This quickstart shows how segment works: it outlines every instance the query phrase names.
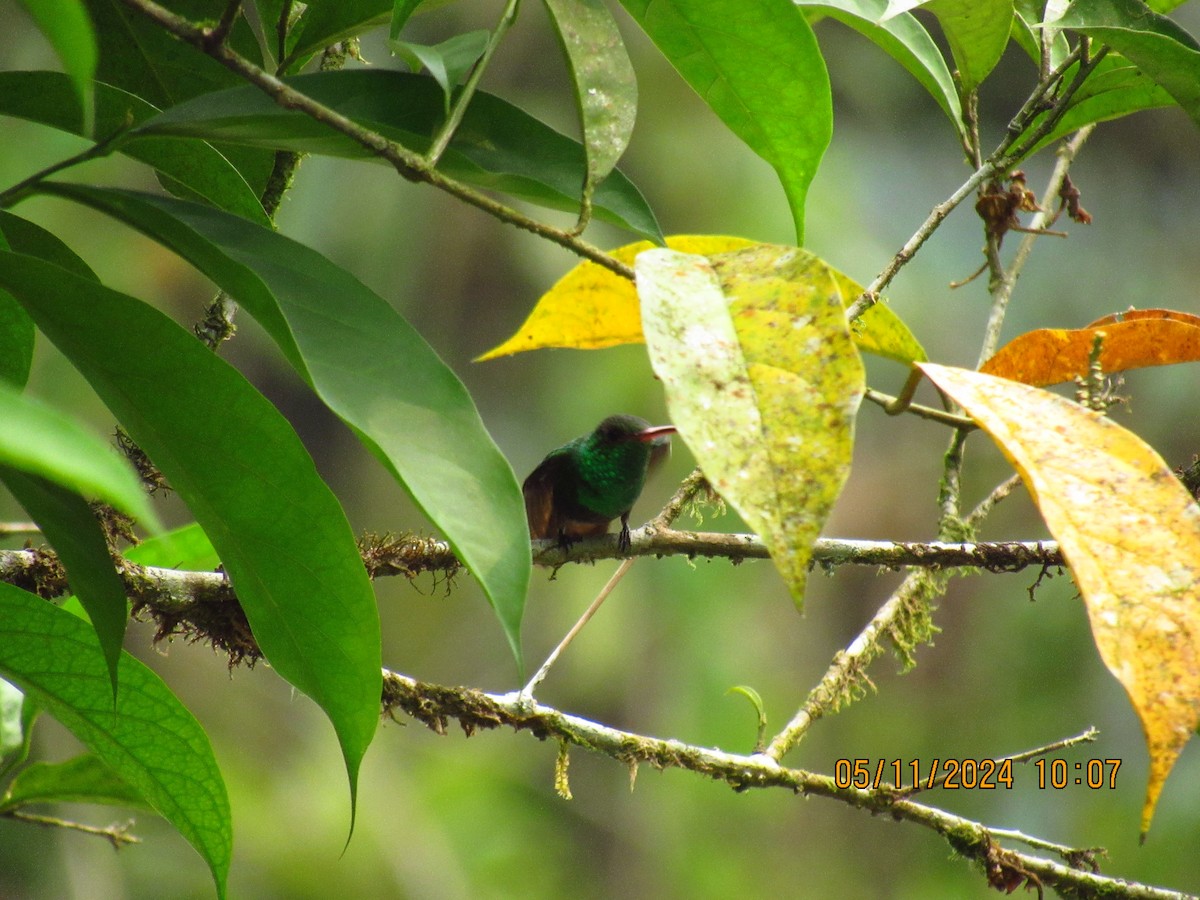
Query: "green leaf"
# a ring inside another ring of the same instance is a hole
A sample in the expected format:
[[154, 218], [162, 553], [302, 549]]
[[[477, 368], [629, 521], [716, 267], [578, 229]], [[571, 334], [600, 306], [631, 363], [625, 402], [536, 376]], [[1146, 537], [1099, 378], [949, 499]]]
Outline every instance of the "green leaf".
[[[1031, 151], [1029, 155], [1088, 124], [1119, 118], [1140, 110], [1175, 105], [1174, 99], [1138, 67], [1116, 54], [1109, 54], [1097, 64], [1096, 68], [1076, 93], [1067, 111], [1052, 130]], [[1029, 131], [1036, 129], [1045, 118], [1045, 112], [1030, 123]], [[1070, 80], [1078, 69], [1076, 65], [1066, 72], [1065, 79]]]
[[372, 592], [345, 515], [288, 423], [239, 373], [167, 317], [139, 301], [30, 257], [0, 252], [0, 284], [20, 300], [43, 333], [63, 352], [162, 471], [213, 541], [264, 654], [281, 676], [314, 699], [331, 719], [346, 759], [353, 807], [360, 761], [377, 727], [381, 681], [379, 619]]
[[0, 464], [0, 479], [33, 520], [56, 551], [66, 570], [71, 589], [86, 612], [96, 632], [109, 672], [114, 702], [117, 694], [118, 661], [121, 653], [128, 613], [124, 583], [118, 575], [100, 524], [87, 502], [77, 494], [43, 478]]
[[0, 249], [10, 249], [14, 252], [38, 257], [61, 267], [79, 276], [98, 282], [97, 277], [87, 264], [58, 237], [40, 226], [6, 211], [0, 210]]
[[888, 12], [891, 17], [919, 6], [934, 14], [945, 33], [962, 86], [964, 96], [977, 88], [997, 64], [1007, 45], [1014, 16], [1014, 0], [914, 0], [892, 4]]
[[1200, 43], [1171, 19], [1154, 12], [1139, 0], [1075, 0], [1055, 25], [1084, 34], [1111, 47], [1139, 68], [1170, 95], [1195, 123], [1200, 124]]
[[[582, 146], [501, 99], [477, 91], [438, 167], [441, 172], [482, 188], [504, 192], [551, 208], [579, 212], [578, 194], [587, 168]], [[173, 134], [342, 157], [377, 160], [364, 147], [303, 114], [283, 109], [256, 88], [246, 86], [201, 97], [168, 110], [136, 129], [138, 134]], [[442, 93], [432, 77], [374, 69], [315, 73], [284, 79], [296, 90], [419, 153], [427, 149], [443, 120]], [[596, 189], [596, 217], [661, 243], [662, 234], [643, 197], [621, 172], [615, 171]]]
[[640, 253], [635, 264], [644, 332], [653, 369], [663, 384], [672, 421], [694, 454], [708, 481], [764, 540], [798, 607], [802, 606], [811, 549], [850, 471], [854, 419], [865, 388], [862, 361], [850, 338], [841, 299], [822, 288], [824, 272], [815, 279], [805, 277], [814, 261], [794, 248], [760, 245], [708, 258], [658, 248]]
[[[85, 497], [103, 500], [128, 513], [155, 531], [158, 527], [158, 519], [135, 473], [111, 446], [62, 413], [6, 384], [0, 383], [0, 421], [5, 424], [0, 430], [0, 463], [47, 479]], [[3, 258], [36, 260], [3, 252]]]
[[87, 623], [22, 590], [0, 582], [0, 672], [57, 719], [186, 838], [210, 867], [219, 895], [224, 898], [232, 844], [229, 802], [207, 735], [188, 711], [174, 696], [157, 675], [126, 653], [122, 653], [115, 713], [107, 672], [93, 631]]
[[[118, 0], [86, 0], [99, 43], [100, 54], [96, 79], [136, 96], [160, 110], [187, 99], [243, 83], [240, 77], [210, 57], [176, 38], [144, 16], [134, 11]], [[217, 148], [246, 180], [255, 196], [261, 196], [273, 167], [272, 154], [232, 146]], [[195, 21], [214, 20], [221, 10], [210, 0], [171, 0], [171, 11]], [[244, 17], [239, 17], [229, 37], [230, 46], [248, 59], [259, 59], [258, 43]]]
[[162, 535], [143, 540], [137, 545], [126, 549], [123, 554], [129, 560], [139, 565], [198, 571], [213, 571], [220, 565], [220, 559], [203, 529], [195, 522]]
[[4, 679], [0, 679], [0, 777], [27, 752], [29, 742], [27, 732], [23, 725], [23, 707], [24, 695], [17, 687]]
[[238, 301], [266, 329], [298, 371], [335, 413], [345, 420], [440, 529], [485, 590], [520, 662], [519, 630], [531, 568], [523, 501], [513, 470], [488, 435], [466, 389], [418, 333], [381, 298], [318, 253], [283, 236], [199, 205], [132, 192], [58, 184], [46, 185], [48, 191], [89, 205], [125, 222], [180, 253]]
[[615, 21], [602, 0], [544, 0], [568, 62], [579, 112], [587, 159], [587, 174], [583, 187], [584, 215], [588, 215], [593, 190], [613, 169], [627, 147], [632, 134], [637, 108], [637, 85], [635, 73]]
[[389, 33], [389, 38], [396, 41], [408, 20], [423, 0], [394, 0]]
[[30, 804], [72, 802], [101, 804], [151, 809], [144, 797], [120, 777], [97, 756], [85, 754], [60, 763], [33, 763], [18, 773], [0, 799], [0, 812], [7, 812]]
[[403, 59], [413, 71], [419, 71], [424, 66], [442, 89], [444, 113], [449, 116], [451, 95], [459, 82], [482, 56], [489, 42], [490, 34], [487, 30], [477, 30], [454, 36], [436, 45], [431, 46], [396, 40], [389, 40], [390, 48]]
[[917, 18], [909, 13], [902, 13], [883, 20], [888, 7], [888, 0], [793, 0], [798, 6], [823, 13], [858, 31], [890, 55], [908, 70], [939, 104], [959, 134], [965, 134], [960, 101], [953, 79], [935, 42]]
[[[202, 141], [147, 137], [135, 140], [123, 139], [116, 145], [119, 152], [149, 165], [184, 187], [194, 196], [263, 225], [269, 224], [258, 197], [237, 169], [216, 149]], [[23, 118], [79, 135], [77, 105], [65, 76], [52, 72], [19, 72], [0, 72], [0, 114]], [[134, 95], [103, 83], [97, 83], [95, 99], [96, 133], [105, 137], [124, 127], [128, 116], [136, 125], [158, 114], [159, 110]]]
[[737, 136], [774, 168], [780, 179], [796, 226], [797, 244], [803, 245], [805, 199], [810, 184], [832, 135], [832, 98], [827, 72], [815, 39], [801, 11], [787, 0], [621, 0], [623, 5], [681, 75]]
[[378, 25], [388, 22], [392, 15], [394, 0], [318, 0], [309, 4], [295, 31], [295, 44], [280, 71], [294, 70], [294, 62], [304, 59], [333, 44], [356, 36]]
[[96, 40], [87, 11], [81, 0], [21, 0], [61, 60], [76, 96], [81, 114], [76, 126], [85, 137], [93, 134], [92, 103], [93, 87], [98, 55]]

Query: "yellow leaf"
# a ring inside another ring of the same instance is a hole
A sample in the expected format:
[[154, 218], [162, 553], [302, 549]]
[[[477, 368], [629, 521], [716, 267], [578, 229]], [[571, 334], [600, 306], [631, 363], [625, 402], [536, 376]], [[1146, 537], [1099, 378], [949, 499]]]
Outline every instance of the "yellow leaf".
[[1141, 720], [1151, 762], [1141, 825], [1143, 836], [1148, 829], [1162, 786], [1184, 745], [1200, 723], [1200, 508], [1155, 451], [1134, 434], [1101, 415], [1049, 392], [998, 377], [926, 363], [919, 367], [990, 434], [1019, 471], [1070, 566], [1086, 604], [1095, 642], [1105, 664], [1124, 686]]
[[[598, 349], [625, 343], [636, 343], [644, 341], [635, 285], [596, 263], [588, 261], [579, 264], [543, 295], [516, 335], [475, 359], [479, 362], [523, 351], [553, 347], [583, 349]], [[790, 253], [807, 264], [795, 266], [794, 276], [839, 297], [843, 304], [856, 300], [863, 288], [807, 251], [757, 243], [739, 237], [678, 235], [666, 238], [667, 247], [680, 252], [709, 256], [748, 247], [763, 247], [767, 253]], [[862, 350], [907, 363], [926, 359], [925, 352], [904, 323], [883, 303], [875, 304], [853, 324], [853, 338]], [[645, 240], [613, 250], [611, 256], [630, 266], [639, 254], [656, 246]]]
[[711, 258], [658, 249], [641, 253], [635, 263], [651, 365], [664, 384], [670, 416], [712, 485], [762, 537], [799, 606], [802, 602], [811, 547], [848, 475], [852, 449], [854, 418], [864, 390], [864, 368], [847, 330], [841, 297], [819, 289], [800, 274], [812, 257], [794, 248], [757, 245]]

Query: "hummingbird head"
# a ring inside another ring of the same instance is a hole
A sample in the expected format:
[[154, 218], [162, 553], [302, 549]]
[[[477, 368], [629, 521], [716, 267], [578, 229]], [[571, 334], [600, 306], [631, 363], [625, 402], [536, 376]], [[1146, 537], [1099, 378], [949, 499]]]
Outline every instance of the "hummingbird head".
[[636, 416], [620, 414], [608, 417], [599, 424], [590, 437], [590, 442], [597, 447], [611, 446], [633, 442], [648, 443], [655, 447], [669, 445], [669, 436], [677, 431], [674, 425], [651, 426], [649, 422]]

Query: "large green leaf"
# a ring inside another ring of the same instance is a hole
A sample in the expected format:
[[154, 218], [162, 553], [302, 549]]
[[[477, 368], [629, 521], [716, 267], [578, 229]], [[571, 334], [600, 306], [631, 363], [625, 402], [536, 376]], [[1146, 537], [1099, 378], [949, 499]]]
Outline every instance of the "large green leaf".
[[332, 720], [345, 756], [353, 803], [360, 761], [377, 727], [381, 677], [379, 619], [372, 592], [345, 515], [288, 423], [239, 373], [167, 317], [143, 303], [31, 257], [0, 252], [0, 284], [25, 306], [42, 332], [66, 355], [165, 475], [214, 542], [264, 654], [281, 676], [314, 699]]
[[44, 536], [56, 550], [66, 570], [71, 589], [86, 612], [96, 632], [109, 672], [114, 701], [117, 693], [118, 663], [122, 647], [127, 619], [127, 603], [124, 584], [118, 575], [101, 526], [87, 502], [79, 495], [52, 481], [0, 464], [0, 479], [38, 526]]
[[[117, 149], [130, 157], [150, 165], [198, 198], [264, 225], [270, 224], [258, 198], [241, 174], [221, 153], [205, 142], [164, 138], [142, 138], [134, 141], [118, 141]], [[0, 72], [0, 114], [27, 119], [72, 133], [81, 133], [78, 124], [78, 106], [65, 75], [53, 72], [19, 72]], [[127, 116], [136, 124], [158, 115], [158, 109], [130, 93], [103, 83], [97, 83], [95, 97], [96, 134], [100, 137], [110, 135], [126, 125]]]
[[635, 73], [615, 21], [602, 0], [544, 0], [568, 62], [579, 112], [587, 158], [586, 180], [582, 188], [585, 204], [589, 204], [594, 187], [610, 173], [625, 150], [632, 134], [637, 108], [637, 85]]
[[[96, 30], [100, 53], [96, 76], [98, 80], [135, 95], [158, 109], [164, 109], [186, 99], [242, 83], [240, 77], [207, 55], [180, 40], [118, 0], [85, 0]], [[219, 148], [243, 176], [257, 197], [261, 195], [273, 168], [272, 154], [241, 147]], [[208, 0], [171, 0], [171, 10], [194, 21], [215, 20], [224, 8]], [[238, 19], [229, 37], [231, 47], [250, 59], [259, 59], [257, 41], [244, 18]]]
[[888, 0], [793, 0], [797, 5], [805, 9], [823, 13], [858, 31], [898, 61], [921, 83], [942, 108], [959, 134], [965, 133], [961, 112], [961, 103], [950, 72], [936, 43], [920, 22], [911, 13], [902, 13], [883, 20], [888, 7]]
[[86, 136], [93, 133], [92, 109], [92, 93], [98, 53], [96, 40], [89, 17], [82, 0], [21, 0], [61, 60], [77, 100], [79, 113], [75, 126]]
[[781, 180], [795, 224], [798, 244], [803, 245], [805, 200], [809, 186], [832, 135], [832, 98], [827, 72], [815, 39], [801, 11], [788, 0], [620, 0], [679, 73], [737, 136], [773, 167]]
[[522, 497], [513, 471], [488, 434], [466, 389], [423, 338], [389, 305], [352, 276], [316, 252], [281, 235], [203, 206], [134, 192], [55, 184], [46, 189], [113, 215], [180, 253], [243, 305], [259, 321], [327, 405], [350, 425], [445, 535], [488, 594], [515, 654], [520, 658], [519, 630], [530, 571], [529, 544]]
[[[586, 171], [585, 153], [579, 144], [497, 97], [477, 92], [438, 167], [446, 174], [477, 186], [516, 195], [551, 208], [579, 212], [579, 195]], [[256, 88], [246, 86], [203, 96], [165, 111], [136, 129], [135, 134], [192, 136], [262, 147], [353, 158], [375, 159], [364, 147], [304, 114], [282, 108]], [[424, 152], [443, 119], [442, 92], [433, 77], [374, 69], [315, 73], [286, 79], [290, 87], [418, 152]], [[663, 236], [644, 198], [620, 171], [614, 171], [595, 191], [596, 217], [660, 242]]]
[[1139, 68], [1170, 95], [1195, 123], [1200, 124], [1200, 42], [1172, 20], [1153, 11], [1139, 0], [1075, 0], [1055, 25], [1082, 33], [1111, 47]]
[[195, 719], [153, 672], [128, 654], [122, 652], [115, 712], [108, 673], [91, 626], [74, 616], [16, 587], [0, 583], [0, 672], [55, 717], [187, 839], [210, 867], [219, 896], [224, 896], [232, 845], [230, 813], [227, 793], [206, 734]]

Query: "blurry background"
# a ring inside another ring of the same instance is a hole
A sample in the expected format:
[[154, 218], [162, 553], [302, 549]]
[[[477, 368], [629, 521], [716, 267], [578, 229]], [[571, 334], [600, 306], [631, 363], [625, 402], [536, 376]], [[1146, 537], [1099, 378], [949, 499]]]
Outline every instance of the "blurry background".
[[[990, 897], [983, 880], [930, 831], [773, 790], [740, 794], [682, 771], [642, 771], [632, 792], [627, 769], [607, 758], [572, 752], [570, 803], [553, 793], [554, 746], [508, 732], [438, 737], [418, 725], [384, 724], [364, 764], [357, 833], [343, 855], [349, 810], [341, 760], [328, 722], [266, 667], [231, 672], [209, 648], [177, 642], [154, 649], [146, 625], [132, 627], [126, 647], [157, 669], [208, 730], [230, 789], [236, 831], [230, 896], [262, 898], [717, 897], [744, 896]], [[1100, 741], [1062, 755], [1071, 762], [1120, 757], [1116, 789], [1037, 790], [1035, 769], [1017, 766], [1013, 791], [938, 791], [922, 799], [993, 825], [1080, 847], [1107, 846], [1106, 873], [1200, 892], [1193, 850], [1200, 836], [1200, 755], [1189, 747], [1171, 775], [1146, 847], [1136, 842], [1147, 767], [1141, 729], [1121, 688], [1099, 662], [1071, 579], [1044, 580], [1031, 603], [1032, 572], [954, 580], [934, 619], [942, 631], [906, 676], [886, 657], [870, 670], [879, 692], [815, 726], [787, 763], [830, 773], [837, 758], [920, 760], [1009, 755], [1098, 726]], [[374, 165], [308, 158], [277, 219], [282, 232], [322, 251], [391, 302], [426, 336], [464, 381], [520, 479], [551, 449], [617, 411], [665, 422], [664, 402], [640, 345], [595, 352], [543, 351], [476, 365], [470, 360], [512, 334], [540, 294], [577, 261], [565, 252]], [[900, 574], [847, 568], [811, 581], [802, 618], [769, 564], [641, 560], [540, 689], [539, 700], [620, 728], [748, 753], [756, 735], [753, 709], [727, 688], [750, 684], [763, 695], [773, 731], [785, 723], [827, 666], [899, 582]], [[1070, 239], [1041, 238], [1016, 292], [1004, 337], [1042, 326], [1076, 327], [1125, 306], [1166, 306], [1199, 313], [1200, 134], [1180, 110], [1164, 110], [1100, 127], [1071, 173], [1095, 224], [1069, 225]], [[807, 247], [864, 284], [968, 173], [949, 123], [915, 81], [873, 45], [831, 20], [817, 27], [835, 91], [835, 136], [809, 197]], [[733, 138], [618, 9], [641, 84], [638, 126], [623, 168], [647, 195], [666, 233], [718, 233], [786, 243], [795, 240], [784, 199], [769, 167]], [[134, 829], [147, 843], [117, 855], [100, 840], [0, 821], [0, 897], [163, 898], [211, 896], [202, 862], [165, 824], [143, 814]], [[377, 582], [387, 666], [422, 679], [504, 692], [518, 686], [511, 656], [480, 590], [466, 575], [453, 582]], [[860, 414], [854, 472], [825, 532], [831, 536], [920, 540], [932, 537], [945, 429], [911, 417], [889, 418], [868, 403]], [[239, 336], [223, 350], [293, 422], [359, 531], [428, 530], [401, 490], [303, 386], [248, 316], [238, 317]], [[938, 362], [974, 366], [988, 309], [985, 280], [948, 290], [979, 265], [983, 230], [966, 203], [894, 282], [888, 298]], [[82, 208], [35, 197], [14, 211], [56, 231], [112, 286], [154, 303], [190, 327], [214, 289], [166, 250]], [[574, 135], [574, 107], [556, 43], [540, 4], [527, 3], [483, 85]], [[1200, 448], [1200, 429], [1184, 404], [1195, 396], [1196, 368], [1182, 366], [1132, 373], [1117, 417], [1179, 466]], [[523, 642], [531, 666], [542, 659], [616, 568], [613, 563], [535, 571]], [[84, 146], [78, 139], [9, 118], [0, 123], [0, 184], [8, 185]], [[110, 434], [112, 421], [83, 382], [43, 341], [30, 389]], [[1012, 52], [985, 86], [981, 109], [990, 147], [1027, 93], [1035, 74], [1027, 58]], [[19, 6], [0, 0], [0, 67], [56, 68], [58, 64]], [[500, 3], [454, 5], [412, 20], [412, 39], [429, 43], [494, 22]], [[969, 439], [966, 502], [974, 503], [1011, 472], [986, 437]], [[1017, 492], [985, 524], [984, 539], [1046, 537], [1026, 495]], [[69, 178], [157, 190], [147, 170], [118, 157], [70, 171]], [[693, 465], [679, 440], [670, 466], [649, 485], [633, 518], [645, 521]], [[76, 752], [63, 729], [42, 720], [36, 752], [58, 760]], [[869, 359], [870, 385], [894, 393], [904, 377], [898, 365]], [[378, 33], [362, 44], [371, 65], [394, 66]], [[1046, 153], [1025, 167], [1039, 195], [1054, 160]], [[120, 810], [80, 808], [64, 812], [100, 824], [123, 817]], [[588, 237], [604, 247], [632, 239], [597, 225]], [[1175, 17], [1200, 34], [1200, 16], [1186, 8]], [[702, 527], [743, 530], [732, 514]], [[0, 517], [21, 515], [3, 495]]]

